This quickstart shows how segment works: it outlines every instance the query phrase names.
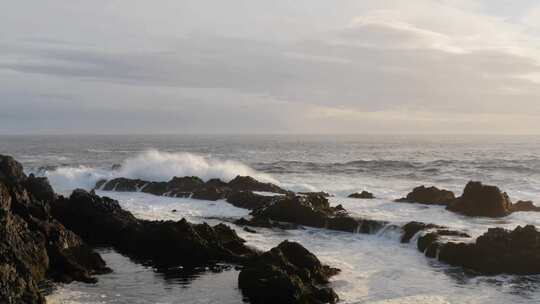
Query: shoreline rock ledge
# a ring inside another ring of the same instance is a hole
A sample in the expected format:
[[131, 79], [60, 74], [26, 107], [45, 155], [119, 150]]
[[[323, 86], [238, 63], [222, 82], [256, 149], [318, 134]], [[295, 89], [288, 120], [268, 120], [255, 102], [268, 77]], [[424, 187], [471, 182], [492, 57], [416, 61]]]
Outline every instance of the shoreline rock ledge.
[[[45, 304], [45, 299], [38, 286], [42, 281], [69, 283], [73, 281], [95, 284], [97, 275], [112, 271], [92, 246], [110, 246], [138, 262], [150, 263], [158, 268], [177, 265], [194, 266], [210, 266], [221, 262], [238, 265], [243, 270], [243, 277], [258, 278], [256, 285], [246, 284], [242, 279], [242, 290], [248, 298], [258, 299], [252, 296], [259, 291], [269, 295], [283, 294], [285, 287], [287, 292], [284, 303], [335, 303], [337, 296], [331, 288], [324, 286], [338, 270], [321, 264], [315, 256], [297, 243], [285, 242], [265, 253], [245, 245], [245, 241], [238, 236], [234, 230], [225, 225], [192, 224], [183, 219], [179, 221], [148, 221], [135, 218], [129, 211], [123, 210], [117, 201], [82, 190], [76, 190], [67, 198], [57, 195], [46, 178], [25, 175], [21, 165], [11, 157], [0, 155], [0, 303], [12, 304], [25, 303]], [[235, 183], [244, 183], [242, 187], [260, 186], [247, 179], [239, 178]], [[260, 268], [275, 271], [268, 277], [258, 277]]]

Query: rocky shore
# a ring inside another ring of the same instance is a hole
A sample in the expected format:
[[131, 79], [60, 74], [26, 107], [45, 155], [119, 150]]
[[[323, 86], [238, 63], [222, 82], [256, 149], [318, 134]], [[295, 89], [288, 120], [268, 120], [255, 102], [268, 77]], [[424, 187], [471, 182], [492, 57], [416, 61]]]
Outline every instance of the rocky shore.
[[[403, 232], [401, 242], [406, 243], [415, 240], [417, 249], [429, 258], [436, 258], [440, 261], [455, 266], [460, 266], [475, 273], [484, 274], [536, 274], [540, 272], [537, 268], [539, 262], [537, 258], [540, 249], [537, 245], [540, 234], [534, 226], [518, 227], [512, 231], [496, 228], [490, 229], [475, 241], [464, 231], [453, 230], [443, 226], [428, 223], [410, 222], [402, 226], [392, 225]], [[294, 193], [281, 188], [276, 185], [261, 183], [248, 177], [238, 177], [233, 180], [235, 187], [227, 186], [227, 183], [211, 180], [213, 184], [221, 184], [221, 193], [227, 193], [222, 198], [235, 206], [252, 210], [250, 218], [239, 219], [234, 223], [240, 226], [287, 229], [295, 229], [304, 226], [348, 232], [372, 234], [391, 224], [384, 221], [359, 218], [352, 215], [340, 205], [332, 207], [328, 200], [329, 195], [325, 193]], [[511, 203], [509, 197], [497, 187], [484, 185], [479, 182], [469, 182], [460, 197], [456, 197], [453, 192], [435, 187], [418, 186], [404, 198], [395, 201], [400, 202], [445, 206], [450, 211], [469, 216], [501, 217], [519, 211], [539, 211], [532, 202], [523, 202]], [[348, 196], [352, 198], [369, 198], [373, 196], [367, 192]], [[511, 249], [501, 250], [499, 242], [512, 245]], [[260, 195], [252, 191], [261, 191], [274, 192], [274, 195]], [[139, 185], [152, 185], [152, 182], [140, 181]], [[125, 189], [125, 184], [117, 184], [120, 188]], [[245, 179], [250, 183], [237, 183]], [[197, 185], [205, 185], [201, 180]], [[525, 267], [519, 263], [532, 266]]]
[[[325, 286], [331, 276], [336, 274], [338, 270], [324, 265], [311, 253], [299, 244], [286, 241], [268, 252], [264, 253], [245, 245], [245, 241], [236, 234], [234, 230], [225, 225], [192, 224], [183, 219], [179, 221], [149, 221], [137, 219], [129, 212], [122, 209], [117, 201], [82, 190], [76, 190], [67, 198], [55, 194], [46, 178], [25, 175], [22, 166], [11, 157], [0, 155], [0, 303], [45, 303], [45, 299], [38, 285], [45, 280], [67, 283], [74, 281], [89, 283], [97, 282], [96, 275], [111, 272], [102, 257], [92, 249], [97, 246], [112, 247], [137, 261], [143, 260], [157, 267], [177, 265], [188, 267], [211, 265], [221, 262], [234, 264], [241, 268], [240, 277], [249, 279], [247, 285], [245, 279], [239, 280], [239, 286], [246, 297], [254, 303], [261, 303], [261, 295], [282, 294], [283, 303], [335, 303], [339, 299], [332, 289]], [[239, 179], [227, 185], [232, 189], [240, 186], [260, 191], [269, 190], [252, 183], [252, 179]]]
[[[241, 268], [237, 284], [250, 303], [336, 303], [339, 298], [327, 283], [339, 270], [322, 264], [316, 256], [297, 243], [285, 241], [267, 252], [261, 252], [251, 247], [227, 225], [192, 224], [184, 219], [177, 221], [151, 221], [138, 219], [113, 199], [96, 195], [94, 191], [76, 190], [68, 197], [56, 195], [46, 178], [24, 174], [22, 166], [10, 156], [0, 156], [0, 303], [46, 303], [38, 286], [45, 280], [66, 283], [77, 281], [88, 283], [96, 282], [98, 275], [112, 271], [94, 248], [111, 247], [136, 261], [143, 261], [157, 267], [180, 266], [190, 268], [226, 263]], [[270, 183], [261, 182], [247, 176], [239, 176], [228, 182], [215, 179], [204, 181], [197, 177], [175, 177], [167, 182], [155, 182], [123, 178], [97, 182], [96, 189], [111, 191], [138, 191], [150, 194], [227, 202], [235, 206], [251, 210], [250, 217], [236, 220], [235, 224], [249, 232], [256, 233], [251, 227], [298, 229], [303, 226], [354, 233], [374, 233], [389, 226], [402, 231], [401, 243], [414, 242], [418, 250], [426, 256], [454, 266], [459, 266], [474, 274], [540, 274], [540, 232], [533, 226], [518, 227], [513, 230], [491, 228], [475, 240], [467, 232], [429, 223], [411, 222], [402, 225], [354, 216], [341, 205], [331, 206], [326, 192], [295, 193]], [[502, 217], [518, 211], [540, 211], [532, 202], [522, 201], [512, 203], [509, 197], [497, 187], [485, 185], [479, 182], [469, 182], [459, 198], [450, 191], [433, 187], [418, 187], [398, 202], [446, 206], [446, 210], [468, 216]], [[351, 194], [351, 198], [373, 198], [373, 194], [366, 192]]]

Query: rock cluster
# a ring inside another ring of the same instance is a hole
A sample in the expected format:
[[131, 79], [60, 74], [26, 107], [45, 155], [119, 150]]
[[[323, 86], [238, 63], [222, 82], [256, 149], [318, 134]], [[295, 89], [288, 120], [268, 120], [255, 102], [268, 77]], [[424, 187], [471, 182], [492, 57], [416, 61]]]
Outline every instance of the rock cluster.
[[[44, 303], [45, 299], [38, 289], [38, 283], [45, 279], [64, 282], [76, 280], [84, 282], [96, 282], [94, 275], [111, 271], [100, 256], [90, 246], [109, 246], [137, 260], [142, 260], [158, 267], [180, 265], [188, 267], [209, 265], [220, 262], [229, 262], [245, 267], [239, 282], [244, 293], [250, 298], [262, 292], [271, 295], [283, 294], [288, 303], [334, 303], [338, 297], [329, 287], [322, 287], [337, 270], [321, 264], [317, 258], [299, 244], [285, 242], [265, 254], [245, 245], [245, 241], [226, 225], [192, 224], [183, 219], [179, 221], [148, 221], [135, 218], [130, 212], [123, 210], [117, 201], [82, 190], [75, 190], [68, 199], [56, 195], [46, 179], [24, 174], [21, 165], [10, 157], [0, 155], [0, 303]], [[166, 183], [153, 183], [144, 187], [155, 193], [175, 189], [195, 192], [210, 187], [241, 193], [239, 189], [249, 189], [255, 191], [279, 191], [274, 185], [260, 183], [251, 178], [239, 177], [225, 185], [222, 181], [214, 180], [203, 183], [196, 178], [176, 178]], [[116, 190], [130, 191], [142, 188], [142, 181], [119, 179], [112, 185]], [[246, 284], [246, 275], [250, 282], [252, 277], [256, 285]], [[264, 198], [247, 193], [249, 199]], [[268, 268], [275, 272], [273, 274], [259, 271]], [[285, 295], [282, 287], [288, 288]]]
[[256, 258], [241, 271], [238, 279], [239, 287], [252, 304], [280, 303], [334, 303], [338, 302], [338, 297], [332, 289], [321, 285], [328, 283], [328, 279], [339, 272], [339, 270], [321, 264], [318, 258], [299, 244], [294, 242], [284, 241], [276, 247]]
[[257, 255], [255, 250], [245, 246], [244, 240], [237, 236], [235, 232], [226, 225], [220, 224], [213, 227], [206, 224], [192, 224], [183, 219], [179, 221], [149, 221], [137, 219], [129, 212], [121, 208], [117, 201], [81, 190], [75, 190], [68, 199], [59, 199], [52, 206], [53, 215], [61, 221], [67, 227], [74, 231], [90, 243], [102, 246], [111, 246], [124, 253], [142, 259], [150, 259], [155, 263], [166, 265], [200, 266], [213, 261], [242, 262]]
[[205, 182], [197, 176], [187, 176], [185, 177], [173, 177], [169, 182], [160, 182], [146, 181], [138, 179], [118, 178], [110, 180], [101, 180], [96, 184], [95, 189], [110, 191], [133, 192], [138, 191], [155, 195], [160, 195], [174, 197], [190, 197], [194, 199], [209, 200], [214, 201], [222, 199], [226, 199], [230, 203], [241, 208], [256, 209], [269, 202], [273, 196], [260, 195], [252, 192], [270, 192], [279, 195], [290, 194], [290, 192], [274, 184], [261, 182], [249, 176], [238, 176], [227, 183], [218, 179], [211, 179]]
[[398, 202], [403, 202], [418, 203], [432, 205], [439, 205], [446, 206], [446, 210], [469, 216], [498, 217], [505, 217], [513, 212], [524, 211], [540, 211], [540, 207], [535, 207], [532, 201], [519, 201], [513, 204], [507, 194], [495, 186], [485, 185], [480, 182], [470, 181], [465, 187], [461, 196], [456, 198], [454, 194], [450, 191], [433, 187], [427, 187], [423, 186], [417, 187], [404, 198], [396, 200]]

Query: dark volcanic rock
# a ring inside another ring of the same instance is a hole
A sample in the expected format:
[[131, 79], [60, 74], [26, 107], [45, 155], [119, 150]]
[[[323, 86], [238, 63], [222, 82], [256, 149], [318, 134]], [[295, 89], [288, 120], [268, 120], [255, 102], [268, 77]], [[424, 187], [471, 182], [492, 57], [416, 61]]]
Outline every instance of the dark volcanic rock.
[[495, 186], [484, 185], [479, 182], [469, 182], [466, 186], [461, 197], [452, 202], [447, 208], [449, 210], [458, 213], [470, 216], [501, 217], [505, 216], [511, 213], [512, 204], [507, 194], [503, 192], [501, 192], [499, 188]]
[[375, 197], [373, 194], [367, 191], [363, 191], [359, 193], [358, 192], [350, 194], [348, 197], [350, 198], [365, 199], [374, 199]]
[[[290, 196], [287, 196], [280, 199], [273, 201], [273, 203], [266, 207], [261, 209], [255, 210], [252, 215], [256, 218], [267, 218], [275, 221], [288, 222], [319, 228], [325, 227], [329, 216], [333, 215], [333, 210], [329, 208], [327, 200], [323, 197]], [[323, 202], [320, 198], [325, 199], [326, 203]]]
[[48, 177], [36, 177], [31, 173], [23, 182], [22, 184], [28, 191], [30, 193], [37, 199], [41, 201], [46, 201], [50, 202], [56, 199], [56, 195], [54, 191], [47, 178]]
[[249, 264], [240, 272], [238, 280], [240, 289], [250, 302], [255, 304], [262, 303], [337, 303], [338, 297], [330, 287], [320, 287], [320, 285], [328, 283], [328, 279], [340, 271], [321, 264], [318, 258], [299, 244], [294, 242], [284, 241], [276, 247], [266, 252]]
[[450, 242], [440, 246], [439, 259], [442, 261], [452, 265], [464, 267], [483, 274], [500, 274], [504, 273], [513, 274], [535, 274], [540, 273], [540, 238], [540, 234], [534, 226], [529, 225], [524, 227], [519, 226], [512, 231], [499, 228], [491, 228], [485, 233], [477, 239], [475, 243], [456, 243]]
[[235, 234], [233, 230], [223, 225], [212, 227], [206, 224], [191, 224], [183, 219], [179, 221], [148, 221], [136, 219], [131, 213], [122, 209], [117, 201], [104, 197], [100, 197], [82, 190], [75, 190], [69, 199], [58, 199], [52, 207], [53, 214], [69, 228], [77, 233], [90, 243], [115, 247], [120, 251], [139, 258], [150, 259], [161, 264], [196, 265], [202, 265], [214, 261], [241, 262], [256, 255], [256, 251], [244, 245], [244, 241]]
[[270, 183], [264, 183], [258, 181], [252, 177], [248, 176], [237, 176], [227, 184], [230, 188], [236, 191], [251, 191], [270, 192], [277, 193], [286, 194], [289, 192], [274, 184]]
[[398, 202], [421, 203], [422, 204], [447, 205], [455, 199], [455, 196], [453, 192], [435, 187], [425, 187], [424, 185], [414, 188], [412, 192], [408, 193], [406, 197], [396, 200]]
[[213, 186], [205, 186], [207, 187], [200, 188], [194, 191], [191, 197], [195, 199], [207, 200], [214, 201], [227, 198], [227, 197], [229, 193], [228, 189], [224, 188], [221, 188]]
[[248, 209], [252, 210], [262, 208], [268, 205], [276, 196], [268, 196], [256, 194], [251, 191], [237, 191], [229, 194], [227, 198], [227, 202], [237, 207], [242, 208]]
[[427, 224], [420, 222], [413, 221], [408, 223], [402, 227], [404, 234], [403, 234], [400, 242], [405, 243], [409, 242], [411, 238], [419, 232], [424, 230], [436, 228], [443, 228], [439, 226], [434, 224]]
[[44, 300], [37, 287], [38, 283], [45, 279], [51, 279], [55, 281], [70, 282], [74, 280], [86, 282], [95, 282], [93, 275], [110, 271], [101, 257], [90, 248], [76, 235], [50, 216], [50, 200], [56, 197], [46, 178], [37, 178], [33, 175], [26, 177], [22, 170], [22, 166], [10, 157], [0, 156], [0, 303], [43, 303]]
[[349, 232], [357, 232], [359, 229], [361, 222], [358, 220], [348, 216], [335, 216], [337, 217], [332, 217], [328, 219], [327, 226], [328, 229]]

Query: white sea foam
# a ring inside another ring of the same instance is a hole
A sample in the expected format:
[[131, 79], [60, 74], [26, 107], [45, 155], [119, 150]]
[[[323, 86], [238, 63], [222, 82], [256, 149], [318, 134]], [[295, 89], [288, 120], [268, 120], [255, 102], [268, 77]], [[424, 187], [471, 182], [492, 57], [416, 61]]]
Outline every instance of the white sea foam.
[[183, 152], [177, 153], [163, 152], [156, 150], [148, 150], [126, 159], [121, 164], [121, 168], [117, 170], [113, 170], [98, 168], [93, 168], [84, 166], [72, 167], [60, 167], [55, 170], [45, 172], [55, 190], [59, 192], [68, 192], [76, 188], [82, 188], [89, 189], [93, 188], [98, 180], [122, 177], [147, 180], [152, 181], [166, 181], [175, 176], [197, 176], [205, 180], [213, 178], [219, 178], [225, 181], [229, 181], [238, 175], [247, 176], [251, 176], [260, 181], [267, 182], [278, 183], [279, 182], [267, 174], [261, 173], [240, 162], [231, 160], [221, 160], [190, 153]]

